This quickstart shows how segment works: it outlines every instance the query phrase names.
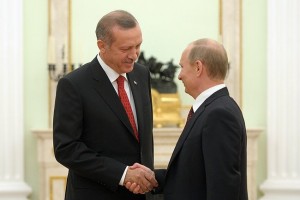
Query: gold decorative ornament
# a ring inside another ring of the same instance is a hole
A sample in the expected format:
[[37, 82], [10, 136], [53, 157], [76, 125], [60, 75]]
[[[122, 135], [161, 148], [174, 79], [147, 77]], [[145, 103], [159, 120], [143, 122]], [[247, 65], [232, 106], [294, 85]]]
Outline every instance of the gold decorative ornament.
[[180, 98], [178, 93], [159, 93], [156, 89], [151, 89], [152, 93], [153, 111], [154, 127], [156, 128], [160, 128], [166, 126], [172, 126], [183, 127], [184, 123], [184, 119], [181, 116], [181, 103]]

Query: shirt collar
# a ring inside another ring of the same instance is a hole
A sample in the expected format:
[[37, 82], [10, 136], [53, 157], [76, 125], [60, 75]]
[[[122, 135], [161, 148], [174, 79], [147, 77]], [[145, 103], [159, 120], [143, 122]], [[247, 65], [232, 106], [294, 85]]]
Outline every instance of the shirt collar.
[[193, 109], [195, 113], [196, 111], [202, 104], [207, 98], [217, 91], [227, 86], [224, 84], [220, 84], [215, 86], [214, 86], [204, 91], [198, 96], [193, 104]]
[[116, 81], [116, 80], [120, 75], [124, 76], [127, 81], [127, 78], [126, 73], [120, 74], [119, 74], [116, 72], [110, 67], [105, 63], [99, 55], [98, 53], [97, 58], [100, 65], [103, 69], [107, 75], [111, 83], [115, 81]]

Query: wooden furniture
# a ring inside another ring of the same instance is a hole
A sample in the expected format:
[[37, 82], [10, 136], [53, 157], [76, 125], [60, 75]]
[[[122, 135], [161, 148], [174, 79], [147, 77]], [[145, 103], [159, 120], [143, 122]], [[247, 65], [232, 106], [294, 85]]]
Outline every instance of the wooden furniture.
[[[67, 169], [61, 165], [55, 160], [53, 152], [53, 145], [52, 130], [49, 129], [45, 130], [33, 130], [33, 134], [37, 137], [37, 145], [39, 169], [40, 185], [41, 185], [40, 196], [40, 200], [59, 200], [64, 199], [64, 194], [66, 181]], [[180, 128], [154, 128], [154, 152], [155, 156], [154, 158], [155, 168], [166, 168], [172, 153], [182, 129]], [[256, 184], [256, 173], [257, 151], [257, 139], [261, 131], [262, 130], [256, 129], [251, 129], [247, 131], [248, 143], [248, 162], [247, 166], [248, 182], [248, 186], [249, 200], [257, 200], [256, 193], [257, 189]]]

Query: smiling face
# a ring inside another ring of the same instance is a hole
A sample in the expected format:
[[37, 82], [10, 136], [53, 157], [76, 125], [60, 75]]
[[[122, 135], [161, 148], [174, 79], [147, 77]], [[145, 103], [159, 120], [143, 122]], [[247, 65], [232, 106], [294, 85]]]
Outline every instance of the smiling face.
[[104, 62], [115, 71], [120, 74], [129, 72], [133, 70], [134, 63], [137, 59], [139, 55], [142, 42], [142, 35], [141, 30], [139, 24], [134, 27], [129, 29], [125, 29], [118, 26], [115, 26], [112, 30], [112, 41], [110, 45], [101, 40], [97, 40], [98, 47], [100, 51], [100, 55]]

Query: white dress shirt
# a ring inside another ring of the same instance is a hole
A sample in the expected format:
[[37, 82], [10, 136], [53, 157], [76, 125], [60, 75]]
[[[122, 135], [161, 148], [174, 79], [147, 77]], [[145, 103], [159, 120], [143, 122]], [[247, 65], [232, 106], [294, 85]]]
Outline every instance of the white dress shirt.
[[196, 111], [202, 104], [207, 98], [217, 91], [227, 86], [224, 84], [220, 84], [215, 86], [214, 86], [204, 91], [199, 95], [198, 96], [193, 104], [193, 109], [195, 114]]

